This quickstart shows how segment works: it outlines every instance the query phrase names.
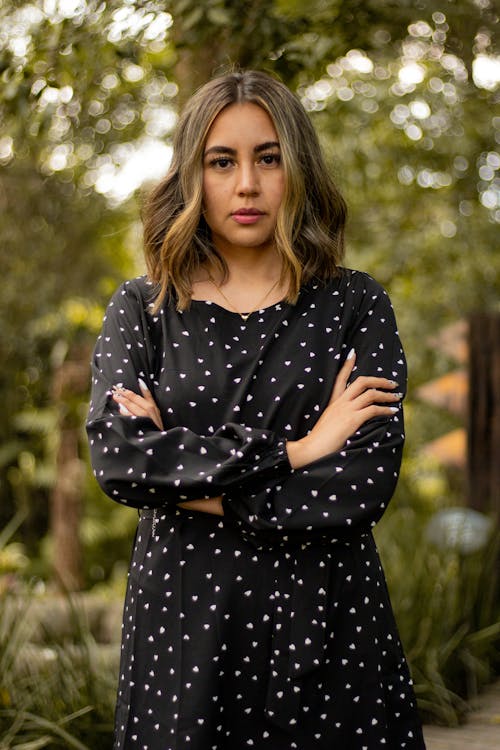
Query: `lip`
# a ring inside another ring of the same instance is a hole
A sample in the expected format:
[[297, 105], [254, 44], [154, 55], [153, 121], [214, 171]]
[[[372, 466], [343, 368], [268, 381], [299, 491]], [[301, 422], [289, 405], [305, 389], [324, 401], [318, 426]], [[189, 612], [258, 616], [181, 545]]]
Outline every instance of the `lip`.
[[252, 224], [257, 222], [261, 217], [265, 215], [264, 212], [254, 208], [239, 208], [231, 214], [232, 219], [241, 224]]

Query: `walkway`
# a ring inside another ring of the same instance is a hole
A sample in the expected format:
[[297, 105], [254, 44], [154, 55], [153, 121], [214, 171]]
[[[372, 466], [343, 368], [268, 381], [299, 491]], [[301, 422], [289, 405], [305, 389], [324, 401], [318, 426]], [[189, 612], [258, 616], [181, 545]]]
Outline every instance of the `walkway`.
[[500, 750], [500, 682], [497, 682], [476, 700], [477, 709], [471, 712], [465, 725], [457, 728], [447, 728], [432, 726], [424, 726], [424, 733], [428, 750]]

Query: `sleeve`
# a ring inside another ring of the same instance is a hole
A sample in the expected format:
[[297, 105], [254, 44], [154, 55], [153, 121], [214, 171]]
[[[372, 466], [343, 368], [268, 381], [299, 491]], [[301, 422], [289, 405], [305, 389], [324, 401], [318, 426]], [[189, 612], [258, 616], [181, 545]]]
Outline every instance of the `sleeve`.
[[151, 334], [151, 320], [137, 282], [125, 282], [114, 295], [107, 309], [101, 333], [97, 341], [92, 362], [92, 391], [87, 425], [91, 461], [96, 479], [106, 494], [118, 502], [137, 508], [156, 508], [185, 500], [217, 496], [231, 489], [252, 487], [254, 491], [273, 484], [291, 472], [284, 441], [270, 431], [245, 427], [231, 423], [223, 425], [212, 435], [205, 437], [180, 426], [160, 432], [149, 418], [122, 416], [113, 400], [111, 390], [113, 385], [122, 385], [138, 393], [138, 377], [149, 383], [154, 369], [154, 347]]
[[[369, 530], [380, 519], [396, 487], [400, 466], [404, 441], [404, 428], [402, 404], [394, 416], [375, 418], [366, 422], [347, 442], [342, 449], [289, 474], [264, 490], [247, 495], [237, 492], [230, 493], [224, 497], [224, 511], [242, 529], [252, 535], [273, 538], [278, 533], [283, 537], [303, 539], [316, 536], [338, 538], [351, 535], [354, 529]], [[387, 292], [369, 277], [364, 275], [365, 280], [360, 303], [351, 318], [351, 323], [345, 337], [345, 351], [356, 348], [356, 365], [350, 380], [362, 375], [382, 376], [397, 381], [399, 392], [406, 393], [407, 372], [405, 358], [399, 337], [393, 310]]]

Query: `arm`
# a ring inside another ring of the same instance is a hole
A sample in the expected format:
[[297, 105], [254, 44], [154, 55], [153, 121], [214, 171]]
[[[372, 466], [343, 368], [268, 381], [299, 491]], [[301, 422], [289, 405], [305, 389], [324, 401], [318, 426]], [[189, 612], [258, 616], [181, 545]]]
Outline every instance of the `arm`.
[[[120, 413], [124, 416], [144, 416], [149, 417], [159, 430], [163, 430], [163, 423], [160, 411], [145, 383], [140, 379], [138, 380], [141, 396], [135, 393], [122, 388], [117, 388], [113, 389], [113, 398], [117, 402]], [[222, 500], [222, 496], [217, 497], [201, 499], [182, 502], [178, 503], [179, 507], [189, 510], [204, 512], [215, 515], [223, 515]]]
[[[300, 468], [332, 452], [339, 450], [350, 436], [368, 419], [380, 416], [390, 416], [399, 409], [395, 404], [402, 394], [391, 391], [398, 384], [393, 381], [375, 377], [360, 377], [348, 386], [348, 380], [353, 371], [356, 355], [352, 349], [337, 377], [329, 403], [311, 433], [301, 440], [287, 442], [286, 447], [289, 460], [293, 468]], [[143, 381], [139, 378], [140, 395], [123, 388], [114, 388], [113, 397], [117, 403], [120, 413], [125, 416], [149, 417], [159, 429], [163, 430], [161, 414], [149, 390]], [[213, 498], [179, 503], [180, 507], [219, 515], [223, 515], [222, 497]]]
[[[356, 351], [355, 365], [348, 375], [348, 363], [341, 369], [330, 400], [311, 432], [298, 441], [290, 441], [286, 446], [294, 472], [263, 492], [229, 493], [223, 501], [225, 514], [249, 533], [297, 536], [302, 540], [316, 533], [325, 534], [329, 537], [346, 534], [355, 528], [370, 529], [382, 515], [395, 489], [401, 460], [404, 437], [403, 415], [400, 401], [406, 391], [406, 366], [391, 305], [386, 293], [377, 285], [367, 291], [345, 337], [346, 345]], [[397, 381], [398, 394], [392, 393]]]
[[114, 500], [134, 507], [153, 508], [203, 498], [212, 498], [236, 487], [264, 487], [287, 476], [291, 471], [283, 440], [268, 430], [254, 429], [231, 423], [222, 426], [210, 437], [198, 435], [181, 426], [162, 431], [149, 415], [131, 416], [121, 411], [113, 395], [113, 386], [122, 385], [129, 391], [138, 391], [138, 378], [149, 383], [153, 369], [154, 353], [150, 328], [151, 322], [145, 310], [145, 304], [135, 284], [131, 283], [122, 286], [114, 296], [107, 310], [102, 331], [95, 348], [92, 371], [92, 396], [87, 425], [92, 463], [96, 477], [104, 491]]

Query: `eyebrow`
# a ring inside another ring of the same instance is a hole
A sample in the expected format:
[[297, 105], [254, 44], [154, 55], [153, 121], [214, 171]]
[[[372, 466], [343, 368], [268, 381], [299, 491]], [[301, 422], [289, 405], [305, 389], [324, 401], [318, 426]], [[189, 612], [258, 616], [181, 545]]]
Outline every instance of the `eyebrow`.
[[[211, 147], [205, 151], [204, 156], [212, 153], [236, 155], [236, 150], [229, 147], [224, 146], [220, 145], [216, 145]], [[276, 141], [269, 141], [258, 145], [252, 150], [257, 154], [272, 148], [279, 148], [280, 144]]]

